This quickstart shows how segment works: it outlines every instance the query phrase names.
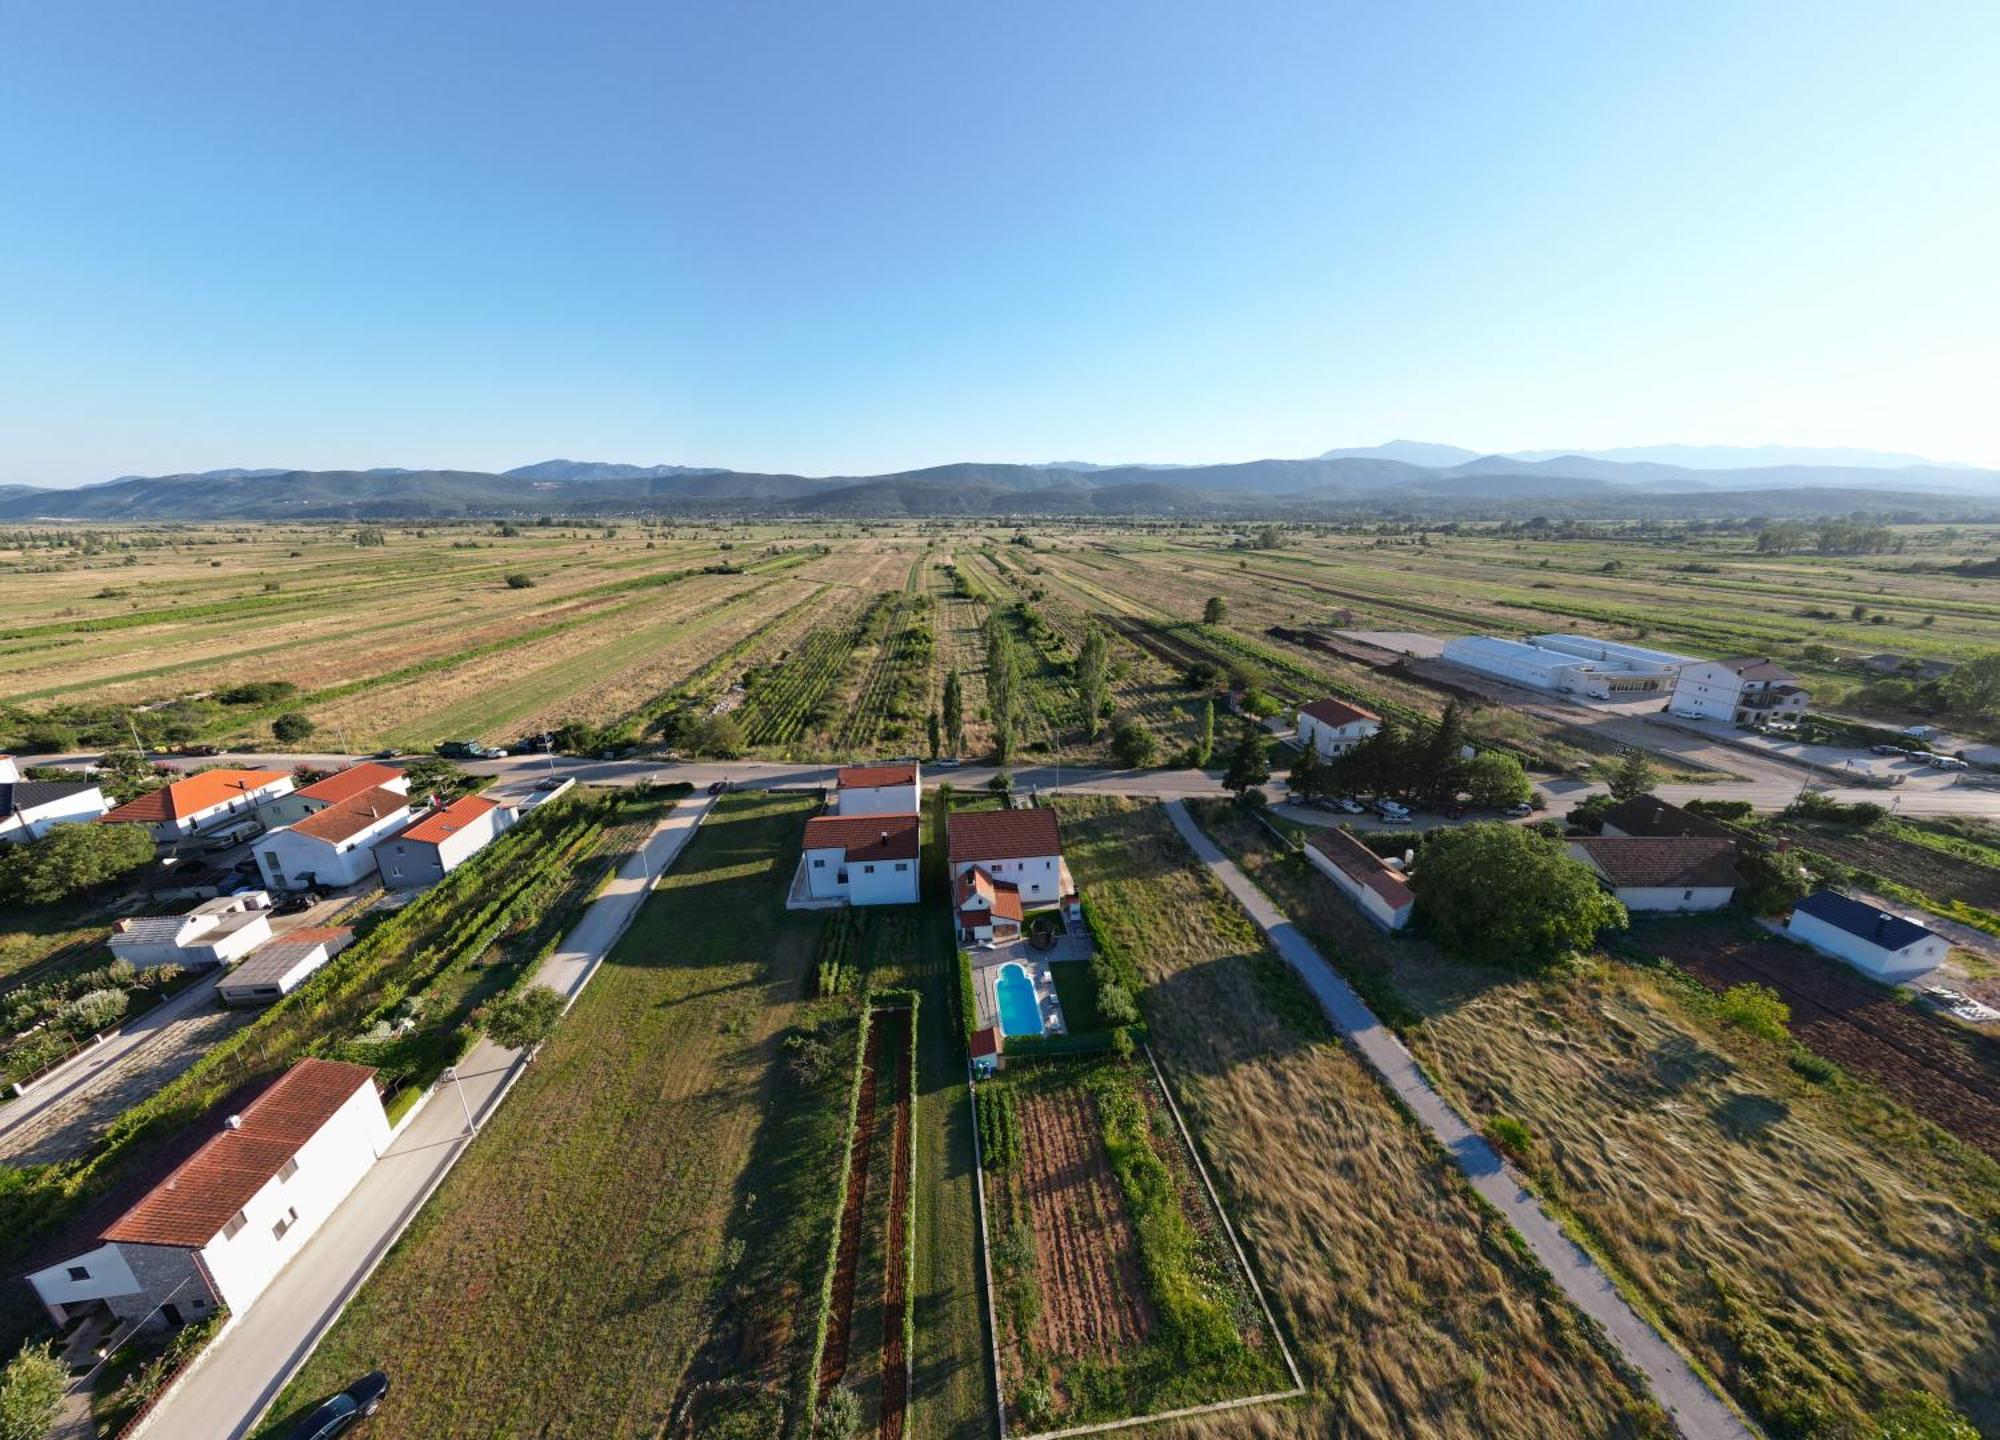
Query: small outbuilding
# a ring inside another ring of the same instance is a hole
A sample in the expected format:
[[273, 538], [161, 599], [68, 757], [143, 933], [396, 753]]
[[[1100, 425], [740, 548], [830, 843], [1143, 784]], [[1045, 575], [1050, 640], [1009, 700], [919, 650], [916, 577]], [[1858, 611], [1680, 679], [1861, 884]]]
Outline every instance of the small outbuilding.
[[268, 894], [258, 890], [239, 895], [221, 896], [201, 903], [183, 916], [135, 916], [114, 921], [108, 943], [114, 957], [140, 969], [170, 964], [191, 968], [207, 968], [235, 962], [271, 938]]
[[886, 764], [843, 767], [837, 774], [836, 810], [840, 816], [884, 814], [916, 814], [920, 809], [920, 768], [916, 762], [897, 762]]
[[1935, 969], [1947, 957], [1951, 942], [1923, 925], [1835, 891], [1822, 889], [1798, 901], [1786, 923], [1787, 933], [1811, 947], [1846, 962], [1874, 978], [1893, 984], [1909, 980]]
[[969, 1046], [969, 1052], [973, 1070], [976, 1076], [990, 1076], [997, 1071], [1002, 1050], [1002, 1040], [999, 1028], [992, 1026], [987, 1026], [974, 1031]]
[[1384, 861], [1345, 829], [1318, 829], [1306, 840], [1305, 853], [1309, 863], [1333, 882], [1369, 919], [1386, 930], [1401, 930], [1408, 925], [1414, 906], [1414, 894], [1405, 875]]
[[227, 1006], [270, 1004], [288, 994], [353, 941], [353, 931], [345, 927], [302, 927], [280, 935], [261, 945], [225, 975], [218, 984], [218, 995]]

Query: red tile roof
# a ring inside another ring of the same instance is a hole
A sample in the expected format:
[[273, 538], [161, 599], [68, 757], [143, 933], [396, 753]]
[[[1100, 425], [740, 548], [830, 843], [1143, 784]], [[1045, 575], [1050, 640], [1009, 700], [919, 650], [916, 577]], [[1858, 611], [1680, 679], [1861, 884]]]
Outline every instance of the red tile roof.
[[970, 1042], [970, 1055], [975, 1058], [999, 1055], [1001, 1048], [999, 1033], [996, 1028], [988, 1026], [975, 1031]]
[[155, 823], [179, 819], [214, 807], [288, 778], [288, 772], [218, 768], [173, 782], [124, 804], [99, 817], [103, 823]]
[[877, 815], [842, 816], [832, 815], [815, 817], [807, 821], [804, 843], [806, 849], [843, 849], [848, 862], [917, 859], [920, 851], [920, 818], [913, 814], [884, 814]]
[[191, 1247], [204, 1246], [277, 1173], [376, 1072], [370, 1067], [308, 1058], [297, 1063], [240, 1113], [240, 1127], [222, 1130], [101, 1234], [103, 1240]]
[[1373, 891], [1393, 908], [1400, 909], [1414, 900], [1414, 894], [1405, 877], [1387, 864], [1347, 831], [1339, 829], [1315, 829], [1306, 842], [1351, 879]]
[[438, 844], [487, 813], [499, 808], [495, 803], [475, 795], [467, 795], [432, 813], [396, 837], [399, 840]]
[[1796, 681], [1798, 677], [1769, 657], [1747, 657], [1717, 662], [1724, 668], [1736, 674], [1745, 681], [1767, 683]]
[[374, 786], [295, 821], [289, 828], [295, 833], [336, 844], [364, 831], [386, 817], [408, 815], [409, 803], [407, 797], [391, 790]]
[[1336, 698], [1324, 698], [1299, 706], [1299, 715], [1307, 715], [1329, 726], [1338, 727], [1358, 722], [1367, 721], [1379, 722], [1380, 717], [1372, 712]]
[[951, 864], [1060, 855], [1061, 845], [1057, 819], [1054, 811], [1040, 808], [1003, 811], [968, 811], [952, 813], [948, 825], [948, 857]]
[[336, 772], [297, 790], [296, 794], [334, 804], [366, 791], [403, 778], [403, 772], [395, 767], [373, 762], [365, 762]]
[[1733, 839], [1702, 837], [1602, 837], [1572, 840], [1568, 842], [1590, 858], [1614, 887], [1662, 888], [1735, 887], [1743, 882], [1734, 864], [1736, 849]]
[[838, 771], [837, 782], [840, 788], [877, 788], [910, 784], [917, 780], [918, 766], [912, 762], [886, 765], [844, 767]]
[[[972, 923], [981, 923], [989, 911], [993, 918], [1021, 922], [1024, 914], [1017, 884], [994, 878], [975, 865], [958, 879], [956, 886], [956, 903], [961, 912], [961, 918], [972, 917]], [[976, 894], [987, 902], [986, 908], [973, 907], [968, 909], [969, 903]]]

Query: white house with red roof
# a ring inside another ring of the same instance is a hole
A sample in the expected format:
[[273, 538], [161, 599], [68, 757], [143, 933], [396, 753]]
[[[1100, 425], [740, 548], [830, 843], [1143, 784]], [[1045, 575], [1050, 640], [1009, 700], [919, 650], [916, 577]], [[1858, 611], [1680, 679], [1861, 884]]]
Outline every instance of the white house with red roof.
[[49, 781], [23, 780], [14, 757], [0, 754], [0, 842], [24, 843], [39, 839], [57, 824], [85, 822], [98, 818], [111, 808], [97, 783], [90, 781]]
[[1372, 921], [1386, 930], [1401, 930], [1408, 924], [1414, 909], [1414, 894], [1404, 874], [1389, 865], [1348, 832], [1341, 829], [1315, 829], [1306, 840], [1304, 852], [1309, 863], [1328, 878]]
[[1367, 710], [1336, 698], [1329, 697], [1309, 702], [1299, 707], [1296, 720], [1297, 736], [1301, 747], [1312, 746], [1321, 758], [1329, 760], [1352, 749], [1364, 739], [1376, 733], [1380, 727], [1380, 717]]
[[409, 789], [408, 778], [401, 769], [375, 762], [363, 762], [335, 772], [279, 798], [260, 813], [259, 819], [272, 826], [294, 823], [316, 812], [372, 789], [384, 789], [407, 797]]
[[919, 765], [913, 761], [887, 764], [842, 767], [837, 773], [836, 812], [842, 816], [881, 814], [917, 814], [920, 810], [921, 777]]
[[406, 794], [381, 786], [371, 786], [316, 809], [303, 818], [265, 833], [254, 841], [253, 854], [266, 884], [272, 889], [337, 888], [351, 885], [376, 874], [375, 845], [406, 828], [414, 816]]
[[913, 904], [919, 899], [920, 818], [915, 812], [821, 815], [807, 821], [799, 876], [793, 886], [791, 904], [801, 909], [844, 902], [851, 905]]
[[252, 816], [294, 789], [293, 778], [289, 772], [224, 767], [205, 771], [171, 782], [100, 815], [98, 823], [128, 823], [148, 825], [156, 841], [168, 844]]
[[965, 942], [1008, 941], [1020, 935], [1024, 914], [1018, 883], [997, 879], [974, 864], [962, 872], [954, 882], [954, 905], [959, 936]]
[[1739, 723], [1764, 723], [1774, 719], [1796, 720], [1806, 713], [1810, 694], [1796, 682], [1800, 678], [1768, 657], [1747, 657], [1727, 660], [1691, 663], [1680, 670], [1673, 691], [1672, 708], [1676, 714]]
[[981, 871], [993, 884], [1013, 887], [1022, 913], [1060, 905], [1069, 920], [1081, 920], [1081, 911], [1075, 885], [1062, 854], [1058, 822], [1053, 810], [1033, 808], [991, 811], [956, 811], [949, 817], [947, 858], [953, 884], [957, 888], [970, 872]]
[[393, 889], [422, 888], [436, 883], [488, 845], [515, 822], [517, 811], [477, 795], [466, 795], [430, 813], [410, 827], [374, 846], [374, 861], [384, 884]]
[[225, 1306], [239, 1318], [349, 1194], [391, 1142], [391, 1132], [369, 1067], [317, 1059], [299, 1061], [163, 1180], [102, 1231], [95, 1247], [33, 1272], [26, 1278], [59, 1328], [90, 1311], [107, 1312], [131, 1326], [203, 1319]]

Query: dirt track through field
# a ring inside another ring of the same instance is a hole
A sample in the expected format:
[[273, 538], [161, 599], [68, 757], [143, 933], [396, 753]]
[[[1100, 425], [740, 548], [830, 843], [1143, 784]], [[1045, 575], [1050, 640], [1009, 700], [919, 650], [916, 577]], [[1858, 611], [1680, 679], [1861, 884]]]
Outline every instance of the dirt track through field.
[[1035, 1349], [1050, 1356], [1109, 1358], [1147, 1336], [1154, 1323], [1150, 1305], [1144, 1300], [1136, 1237], [1105, 1152], [1095, 1102], [1089, 1095], [1072, 1090], [1053, 1094], [1023, 1094], [1020, 1121], [1023, 1180], [1039, 1272], [1046, 1285], [1034, 1332]]
[[1717, 990], [1752, 981], [1774, 988], [1791, 1008], [1790, 1030], [1803, 1044], [1880, 1085], [1908, 1107], [1959, 1138], [2000, 1159], [2000, 1047], [1982, 1037], [1960, 1034], [1947, 1022], [1910, 1010], [1878, 987], [1845, 973], [1839, 963], [1773, 940], [1672, 937], [1654, 947]]
[[822, 1398], [845, 1376], [852, 1327], [854, 1294], [868, 1187], [868, 1170], [874, 1124], [882, 1040], [880, 1027], [870, 1027], [852, 1139], [848, 1185], [842, 1211], [841, 1228], [827, 1335], [819, 1376], [819, 1393]]
[[894, 1072], [895, 1113], [892, 1178], [885, 1249], [886, 1261], [880, 1433], [884, 1440], [902, 1440], [908, 1397], [907, 1359], [902, 1318], [908, 1301], [907, 1234], [910, 1188], [912, 1101], [909, 1064], [910, 1012], [905, 1010], [878, 1012], [877, 1029], [891, 1031], [886, 1046]]

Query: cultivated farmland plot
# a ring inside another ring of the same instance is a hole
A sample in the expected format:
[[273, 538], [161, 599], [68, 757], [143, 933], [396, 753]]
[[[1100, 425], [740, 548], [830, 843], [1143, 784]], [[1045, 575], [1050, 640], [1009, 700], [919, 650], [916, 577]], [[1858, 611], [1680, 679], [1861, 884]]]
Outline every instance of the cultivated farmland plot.
[[999, 1386], [1012, 1434], [1124, 1420], [1291, 1391], [1288, 1361], [1222, 1223], [1198, 1179], [1153, 1073], [1140, 1062], [1107, 1059], [1021, 1062], [979, 1085], [982, 1149], [999, 1350]]

